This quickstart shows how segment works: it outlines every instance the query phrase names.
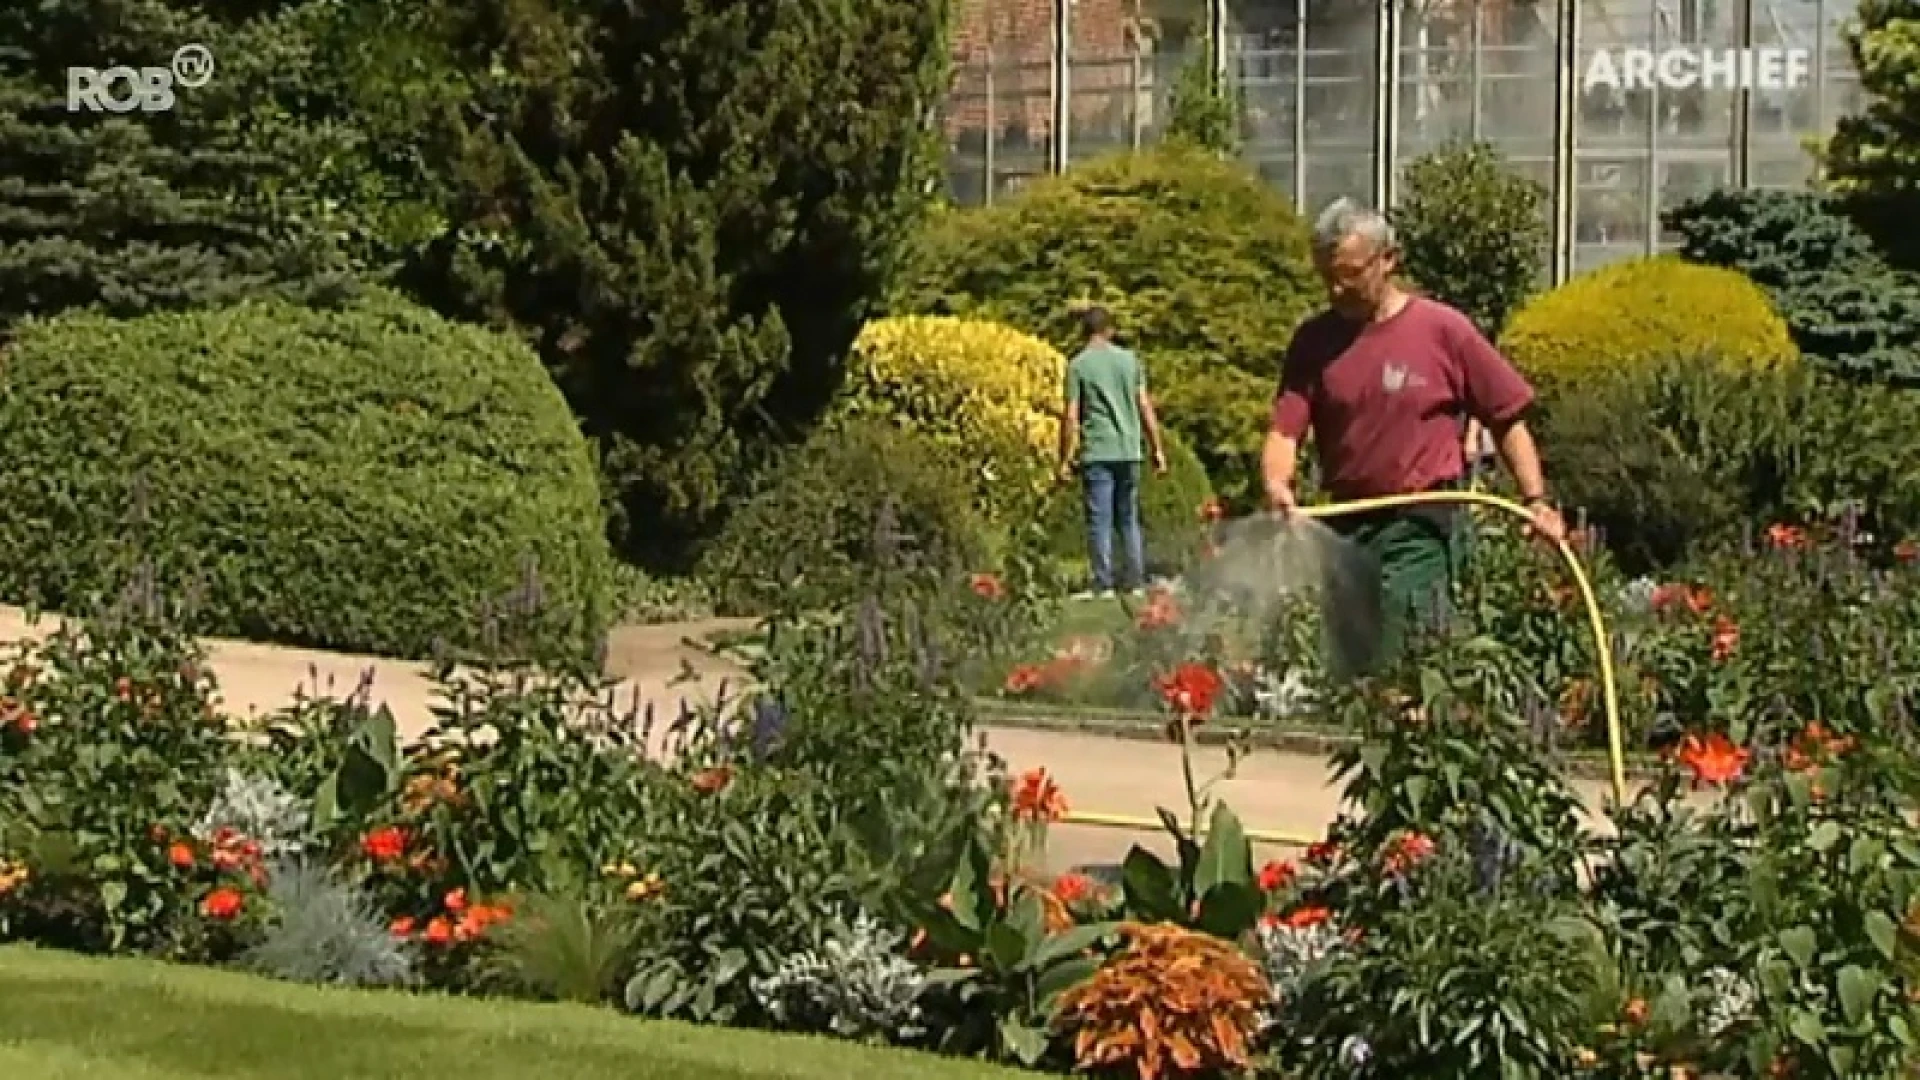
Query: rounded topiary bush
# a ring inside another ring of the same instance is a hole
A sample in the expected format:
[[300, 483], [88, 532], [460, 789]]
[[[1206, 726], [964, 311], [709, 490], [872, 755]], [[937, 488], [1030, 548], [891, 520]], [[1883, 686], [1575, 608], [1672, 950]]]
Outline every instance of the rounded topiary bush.
[[[1040, 336], [1069, 354], [1081, 346], [1077, 310], [1097, 303], [1115, 314], [1120, 342], [1139, 351], [1157, 397], [1172, 404], [1216, 396], [1210, 387], [1187, 388], [1189, 380], [1231, 383], [1236, 401], [1257, 384], [1269, 397], [1278, 362], [1292, 332], [1324, 299], [1311, 265], [1309, 230], [1287, 197], [1245, 166], [1193, 147], [1170, 145], [1100, 158], [1031, 184], [1014, 197], [984, 208], [942, 211], [924, 230], [895, 286], [890, 308], [899, 314], [943, 314], [995, 320]], [[1237, 478], [1259, 439], [1239, 425], [1219, 425], [1208, 412], [1169, 407], [1165, 421], [1185, 437], [1211, 470], [1231, 466]]]
[[[585, 655], [600, 642], [608, 614], [612, 572], [595, 461], [565, 403], [534, 353], [510, 338], [449, 322], [386, 293], [372, 292], [341, 310], [321, 311], [272, 300], [122, 321], [89, 314], [23, 324], [5, 357], [0, 432], [9, 453], [0, 484], [0, 598], [73, 611], [118, 585], [134, 560], [146, 560], [169, 581], [197, 580], [200, 630], [216, 635], [409, 657], [476, 647], [507, 631], [527, 648]], [[541, 606], [506, 625], [482, 625], [531, 580], [539, 583]]]
[[1537, 296], [1514, 313], [1500, 341], [1504, 352], [1523, 372], [1540, 381], [1576, 382], [1585, 376], [1637, 368], [1677, 354], [1719, 359], [1738, 367], [1769, 367], [1794, 361], [1798, 355], [1787, 326], [1760, 287], [1736, 271], [1688, 263], [1673, 255], [1618, 262], [1576, 277], [1560, 287]]
[[[1205, 508], [1215, 493], [1200, 460], [1179, 436], [1170, 431], [1164, 433], [1169, 469], [1164, 476], [1153, 474], [1149, 463], [1143, 463], [1140, 502], [1150, 573], [1174, 577], [1184, 571], [1201, 546]], [[1048, 502], [1044, 519], [1047, 555], [1076, 564], [1085, 561], [1088, 553], [1084, 489], [1078, 482], [1057, 489]], [[1116, 531], [1114, 542], [1115, 573], [1126, 574], [1125, 554]]]
[[777, 610], [807, 610], [834, 606], [855, 597], [875, 570], [912, 564], [955, 572], [983, 567], [990, 551], [989, 527], [971, 503], [965, 470], [924, 435], [867, 417], [817, 428], [807, 442], [781, 456], [760, 475], [754, 494], [732, 516], [701, 556], [700, 575], [721, 611], [731, 614], [762, 614]]
[[1049, 477], [1055, 450], [1066, 360], [1059, 351], [1036, 337], [994, 322], [946, 317], [902, 317], [869, 322], [857, 339], [834, 417], [868, 418], [924, 435], [932, 449], [971, 477], [970, 489], [983, 511], [1000, 522], [1029, 508]]

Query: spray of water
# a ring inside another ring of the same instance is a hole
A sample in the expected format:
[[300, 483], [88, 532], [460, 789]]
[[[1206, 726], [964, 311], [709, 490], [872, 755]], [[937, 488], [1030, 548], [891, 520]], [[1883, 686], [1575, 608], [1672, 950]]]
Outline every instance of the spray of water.
[[[1299, 646], [1297, 621], [1310, 613], [1318, 631], [1312, 636], [1316, 646], [1351, 655], [1366, 653], [1381, 631], [1382, 616], [1378, 574], [1370, 556], [1323, 523], [1300, 515], [1260, 514], [1223, 523], [1216, 534], [1217, 553], [1194, 566], [1183, 582], [1183, 626], [1196, 641], [1224, 640], [1271, 657], [1275, 643], [1290, 635]], [[1298, 693], [1275, 687], [1275, 694], [1293, 699]], [[1299, 672], [1272, 672], [1284, 682]]]

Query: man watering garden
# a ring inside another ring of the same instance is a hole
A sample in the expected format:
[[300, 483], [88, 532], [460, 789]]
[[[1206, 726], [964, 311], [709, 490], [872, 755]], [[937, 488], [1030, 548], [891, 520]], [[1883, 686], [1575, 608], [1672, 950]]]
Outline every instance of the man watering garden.
[[[1486, 427], [1532, 515], [1532, 529], [1550, 541], [1565, 539], [1565, 522], [1549, 500], [1537, 447], [1522, 417], [1535, 398], [1531, 386], [1462, 313], [1436, 300], [1411, 294], [1394, 281], [1398, 256], [1392, 227], [1383, 215], [1342, 198], [1326, 209], [1315, 223], [1312, 256], [1329, 295], [1329, 308], [1297, 329], [1286, 351], [1262, 456], [1264, 489], [1272, 510], [1290, 515], [1296, 506], [1295, 479], [1299, 450], [1310, 430], [1316, 443], [1325, 487], [1337, 502], [1460, 487], [1468, 468], [1463, 440], [1471, 420]], [[1455, 504], [1338, 517], [1329, 523], [1360, 549], [1370, 564], [1364, 595], [1333, 595], [1330, 604], [1368, 606], [1363, 618], [1333, 618], [1332, 663], [1337, 674], [1364, 674], [1397, 656], [1411, 620], [1438, 620], [1449, 602], [1449, 589], [1463, 557], [1461, 509]]]

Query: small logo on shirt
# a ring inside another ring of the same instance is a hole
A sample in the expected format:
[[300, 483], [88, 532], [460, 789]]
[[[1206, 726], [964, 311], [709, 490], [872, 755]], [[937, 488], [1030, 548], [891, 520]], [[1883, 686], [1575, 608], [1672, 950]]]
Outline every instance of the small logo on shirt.
[[1424, 378], [1401, 365], [1389, 363], [1383, 366], [1381, 381], [1382, 389], [1388, 393], [1397, 393], [1410, 386], [1418, 388], [1427, 384]]

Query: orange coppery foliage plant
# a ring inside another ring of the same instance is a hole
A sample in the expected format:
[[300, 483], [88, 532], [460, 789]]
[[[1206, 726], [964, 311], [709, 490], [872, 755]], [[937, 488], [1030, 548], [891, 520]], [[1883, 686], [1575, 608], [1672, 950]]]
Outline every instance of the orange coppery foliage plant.
[[1074, 1052], [1080, 1070], [1134, 1068], [1141, 1080], [1208, 1075], [1249, 1067], [1252, 1044], [1260, 1029], [1262, 1011], [1270, 1001], [1269, 985], [1258, 966], [1229, 941], [1169, 924], [1151, 925], [1128, 923], [1120, 929], [1128, 944], [1090, 979], [1067, 992], [1059, 1003], [1059, 1024], [1074, 1035]]

